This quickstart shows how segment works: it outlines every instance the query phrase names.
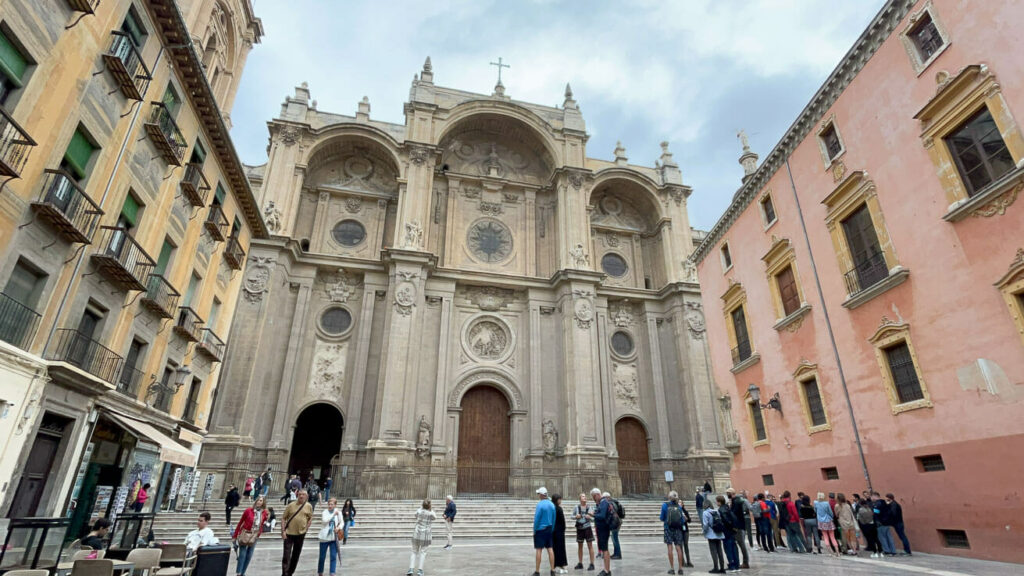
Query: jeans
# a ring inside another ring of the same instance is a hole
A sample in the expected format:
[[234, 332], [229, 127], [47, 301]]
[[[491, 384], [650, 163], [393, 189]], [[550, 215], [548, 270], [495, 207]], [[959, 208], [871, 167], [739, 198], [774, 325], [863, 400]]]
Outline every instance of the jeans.
[[325, 562], [325, 555], [330, 554], [330, 573], [332, 576], [336, 574], [337, 554], [337, 540], [325, 541], [327, 542], [321, 541], [319, 544], [319, 556], [317, 574], [323, 574]]
[[805, 518], [803, 521], [806, 547], [808, 551], [812, 551], [812, 541], [815, 549], [816, 547], [819, 552], [821, 549], [821, 542], [817, 527], [817, 518]]
[[883, 551], [887, 554], [895, 554], [895, 543], [894, 541], [892, 527], [885, 525], [878, 525], [878, 538], [881, 544]]
[[231, 523], [231, 517], [232, 511], [234, 507], [230, 506], [226, 507], [226, 525], [230, 525]]
[[727, 566], [727, 570], [739, 570], [739, 557], [737, 547], [736, 536], [732, 534], [727, 534], [723, 542], [724, 551], [728, 561]]
[[752, 525], [752, 519], [749, 517], [745, 519], [746, 525], [744, 529], [747, 539], [749, 548], [754, 548]]
[[801, 552], [805, 553], [809, 552], [808, 548], [804, 545], [804, 540], [800, 529], [800, 525], [796, 522], [788, 522], [785, 527], [786, 531], [786, 543], [790, 552]]
[[735, 535], [736, 542], [742, 557], [742, 565], [749, 565], [749, 553], [746, 540], [745, 539], [745, 530], [737, 529]]
[[295, 571], [298, 564], [300, 555], [304, 541], [305, 535], [287, 535], [283, 545], [282, 568], [282, 576], [294, 576]]
[[619, 535], [619, 529], [611, 530], [611, 537], [613, 545], [613, 552], [612, 556], [621, 556], [620, 552]]
[[236, 574], [244, 576], [254, 553], [254, 548], [255, 544], [248, 546], [239, 545], [237, 552]]
[[873, 553], [882, 553], [882, 548], [878, 538], [878, 534], [877, 525], [873, 524], [860, 524], [861, 533], [863, 534], [867, 545], [866, 547], [869, 552]]
[[775, 551], [775, 538], [771, 526], [770, 520], [766, 518], [760, 518], [756, 520], [758, 542], [761, 548], [768, 551]]
[[683, 533], [683, 546], [685, 562], [688, 567], [691, 563], [691, 558], [688, 546], [689, 530], [687, 526], [687, 529]]
[[903, 522], [900, 522], [893, 526], [893, 527], [903, 546], [904, 550], [908, 555], [912, 553], [911, 550], [910, 544], [905, 532], [905, 526]]
[[347, 541], [348, 536], [350, 527], [354, 526], [354, 520], [349, 520], [346, 522], [344, 522], [343, 533], [343, 538]]
[[709, 546], [713, 562], [714, 570], [725, 570], [725, 560], [723, 556], [723, 541], [720, 539], [708, 539]]

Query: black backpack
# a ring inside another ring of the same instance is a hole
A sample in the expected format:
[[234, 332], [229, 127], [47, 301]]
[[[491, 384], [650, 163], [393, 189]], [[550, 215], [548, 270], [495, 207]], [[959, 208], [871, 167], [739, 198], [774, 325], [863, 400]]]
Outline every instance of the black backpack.
[[681, 510], [678, 505], [670, 505], [667, 510], [666, 518], [668, 527], [674, 530], [683, 530], [683, 515]]
[[623, 507], [619, 501], [613, 499], [612, 502], [614, 506], [615, 511], [620, 520], [625, 519], [626, 515]]
[[716, 533], [725, 533], [726, 527], [724, 523], [720, 513], [716, 510], [711, 510], [712, 521], [711, 524], [711, 529]]
[[609, 504], [608, 514], [607, 519], [607, 525], [610, 530], [617, 530], [621, 525], [621, 518], [618, 516], [614, 499]]

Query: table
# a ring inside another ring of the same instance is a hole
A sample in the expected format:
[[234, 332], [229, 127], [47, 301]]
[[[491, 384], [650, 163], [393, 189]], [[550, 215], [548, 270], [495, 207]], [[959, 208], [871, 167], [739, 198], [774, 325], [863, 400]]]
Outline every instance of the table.
[[[113, 572], [130, 573], [134, 570], [134, 563], [125, 561], [113, 560]], [[55, 576], [67, 576], [71, 574], [74, 562], [62, 562], [57, 565]]]

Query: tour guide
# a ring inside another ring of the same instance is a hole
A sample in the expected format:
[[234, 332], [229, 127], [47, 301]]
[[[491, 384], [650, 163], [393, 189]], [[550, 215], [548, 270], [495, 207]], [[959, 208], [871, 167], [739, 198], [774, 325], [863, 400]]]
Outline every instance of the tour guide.
[[556, 514], [555, 507], [548, 497], [548, 491], [544, 486], [536, 490], [539, 500], [535, 510], [534, 527], [534, 546], [536, 553], [536, 560], [534, 576], [540, 576], [540, 568], [542, 560], [542, 553], [545, 548], [548, 552], [549, 564], [552, 575], [555, 571], [553, 544], [553, 534]]

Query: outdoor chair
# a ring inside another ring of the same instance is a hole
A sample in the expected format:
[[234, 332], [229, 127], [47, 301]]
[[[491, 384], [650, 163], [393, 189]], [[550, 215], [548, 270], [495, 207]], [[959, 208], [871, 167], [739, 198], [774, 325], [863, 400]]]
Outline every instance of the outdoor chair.
[[4, 573], [4, 576], [49, 576], [49, 570], [41, 569], [21, 569], [19, 570], [12, 570]]
[[112, 560], [100, 559], [93, 559], [89, 560], [78, 560], [74, 561], [73, 567], [71, 572], [71, 576], [112, 576], [114, 563]]
[[[94, 550], [87, 548], [83, 548], [74, 552], [71, 559], [72, 562], [80, 560], [96, 559], [97, 560], [104, 559], [105, 553], [106, 551], [102, 549], [98, 550]], [[88, 557], [95, 554], [95, 558], [90, 558]]]
[[161, 568], [156, 571], [155, 576], [187, 576], [192, 572], [196, 558], [195, 554], [188, 555], [187, 547], [183, 544], [163, 544], [159, 547], [162, 552], [160, 564], [167, 566]]
[[130, 551], [126, 557], [126, 561], [134, 565], [134, 571], [138, 573], [145, 571], [147, 576], [150, 576], [160, 569], [160, 562], [162, 557], [163, 551], [160, 549], [137, 548]]

